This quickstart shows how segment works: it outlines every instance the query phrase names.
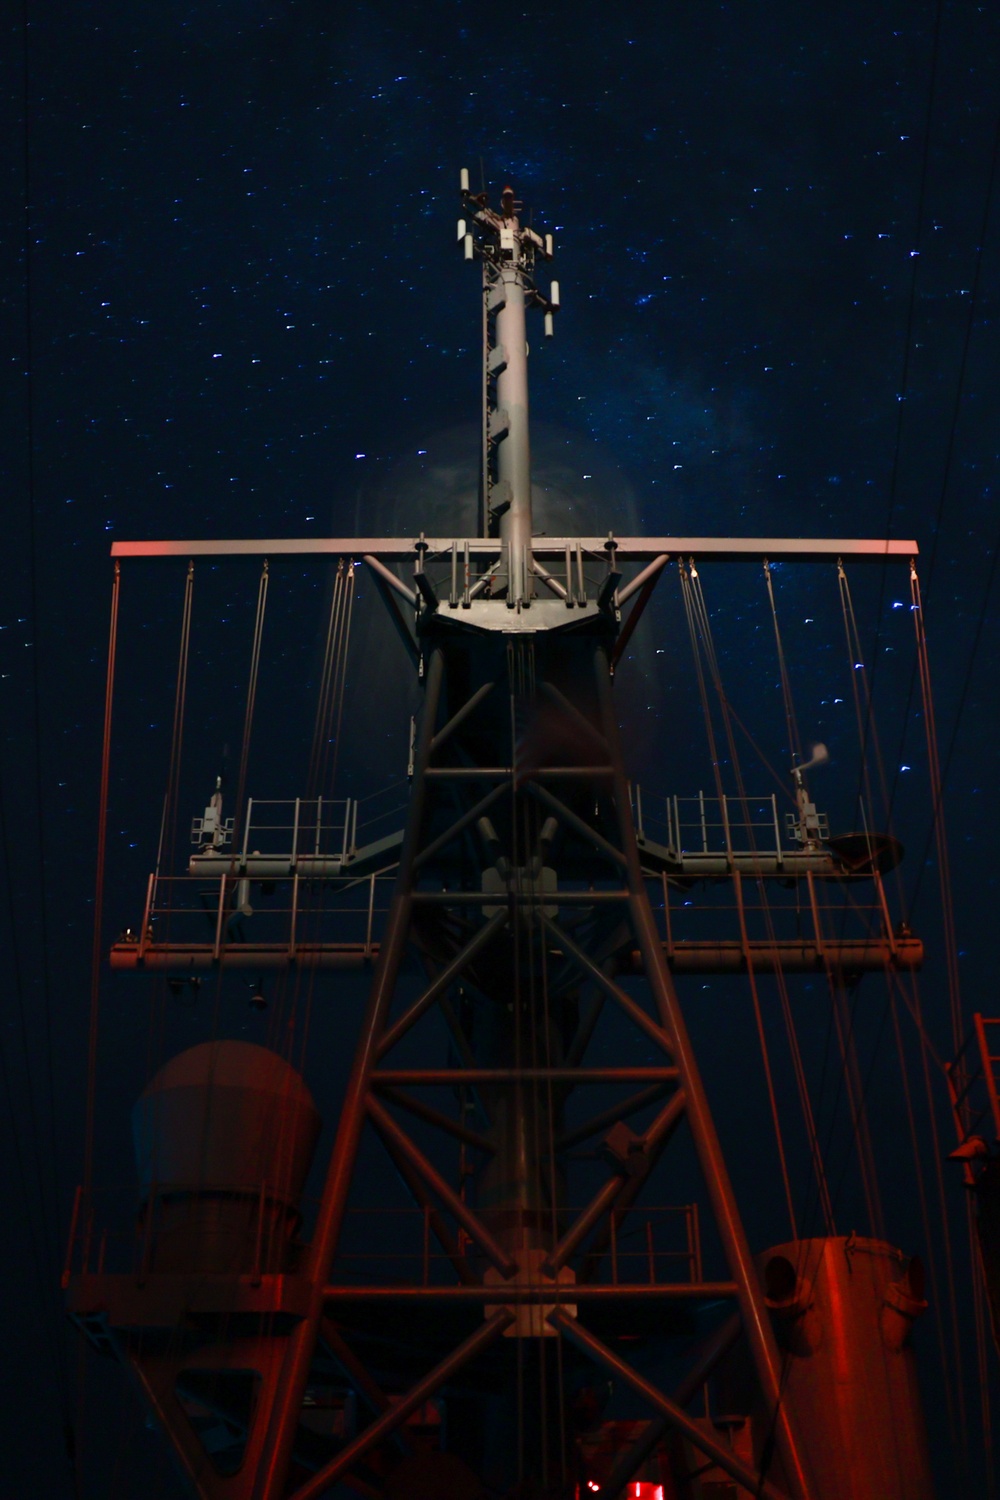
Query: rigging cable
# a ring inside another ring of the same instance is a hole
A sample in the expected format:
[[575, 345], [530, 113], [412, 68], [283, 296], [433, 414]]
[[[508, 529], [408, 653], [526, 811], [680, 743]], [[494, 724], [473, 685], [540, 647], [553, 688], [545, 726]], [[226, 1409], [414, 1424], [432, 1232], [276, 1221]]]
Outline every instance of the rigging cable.
[[253, 724], [258, 682], [262, 639], [269, 587], [269, 561], [264, 559], [259, 584], [243, 730], [231, 845], [230, 875], [234, 874], [237, 863]]
[[[943, 804], [943, 780], [940, 763], [924, 618], [918, 577], [915, 564], [910, 562], [911, 611], [914, 622], [922, 708], [925, 724], [925, 739], [932, 799], [932, 831], [938, 858], [939, 892], [942, 907], [947, 981], [951, 1019], [953, 1053], [957, 1056], [964, 1042], [957, 944], [955, 929], [954, 906]], [[963, 705], [975, 657], [975, 650], [970, 661], [960, 701]], [[915, 888], [918, 892], [927, 853], [926, 844]], [[991, 585], [997, 556], [995, 552], [990, 574]]]
[[331, 797], [334, 792], [339, 761], [341, 734], [347, 677], [347, 670], [355, 594], [356, 565], [353, 559], [348, 560], [346, 584], [346, 617], [343, 629], [343, 637], [337, 666], [338, 674], [335, 680], [334, 711], [331, 721], [332, 741], [332, 761], [328, 769], [328, 787]]
[[[223, 921], [219, 935], [219, 965], [220, 975], [225, 963], [229, 933], [240, 911], [238, 871], [243, 822], [246, 785], [258, 682], [262, 640], [269, 586], [269, 561], [264, 559], [259, 581], [252, 644], [232, 829], [230, 837], [229, 870], [221, 875], [220, 903], [224, 899], [227, 883], [232, 883], [235, 905], [232, 917]], [[212, 1040], [217, 1040], [222, 994], [221, 977], [216, 986], [211, 1031]]]
[[[509, 733], [510, 739], [511, 861], [515, 901], [519, 904], [522, 893], [520, 877], [520, 833], [518, 825], [519, 802], [518, 789], [520, 767], [518, 749], [520, 741], [517, 706], [522, 660], [521, 642], [508, 639], [506, 651], [507, 669]], [[520, 978], [522, 961], [520, 923], [512, 920], [513, 1004], [514, 1033], [513, 1042], [514, 1066], [519, 1071], [524, 1068]], [[517, 1459], [518, 1486], [523, 1487], [525, 1480], [525, 1456], [526, 1452], [524, 1340], [518, 1336], [515, 1340], [516, 1348]], [[519, 1076], [514, 1085], [514, 1118], [524, 1118], [524, 1087]], [[519, 1200], [517, 1228], [519, 1242], [523, 1240], [523, 1221]]]
[[319, 688], [307, 779], [307, 798], [316, 795], [320, 789], [321, 775], [320, 771], [324, 740], [324, 733], [328, 718], [329, 699], [339, 636], [344, 578], [343, 557], [338, 559], [334, 577]]
[[[838, 584], [847, 644], [849, 674], [851, 678], [859, 740], [863, 757], [869, 737], [873, 746], [883, 802], [890, 817], [885, 770], [850, 586], [842, 561], [838, 560]], [[959, 1396], [960, 1427], [964, 1431], [965, 1403], [952, 1242], [945, 1192], [940, 1150], [937, 1141], [933, 1097], [928, 1093], [927, 1106], [935, 1136], [934, 1158], [941, 1230], [944, 1250], [954, 1364]], [[933, 1286], [939, 1285], [907, 1070], [896, 1005], [896, 989], [905, 998], [905, 991], [888, 964], [886, 978], [899, 1064], [906, 1102], [926, 1247]], [[950, 1426], [954, 1438], [956, 1431], [955, 1397], [951, 1383], [941, 1304], [944, 1299], [935, 1297], [935, 1314]], [[866, 760], [862, 769], [869, 807], [873, 805]], [[905, 895], [897, 866], [896, 884], [901, 904]], [[864, 701], [862, 706], [858, 689], [859, 672]], [[925, 1035], [920, 1027], [919, 1034], [922, 1045]], [[888, 923], [888, 911], [884, 908], [884, 920]], [[882, 880], [876, 869], [875, 879]]]
[[[897, 410], [886, 519], [884, 530], [887, 543], [891, 539], [897, 501], [904, 418], [909, 395], [911, 362], [921, 248], [923, 237], [933, 118], [937, 87], [943, 8], [943, 0], [936, 0], [930, 54], [930, 73], [922, 140], [921, 161], [913, 239], [914, 252], [910, 256], [910, 273], [902, 362], [897, 400]], [[881, 567], [876, 622], [872, 677], [873, 690], [879, 659], [879, 649], [887, 567], [887, 557]]]
[[[896, 977], [888, 965], [886, 975], [895, 1043], [905, 1101], [908, 1131], [916, 1169], [915, 1174], [931, 1287], [936, 1291], [940, 1286], [935, 1249], [930, 1226], [930, 1213], [923, 1173], [920, 1169], [921, 1161], [914, 1106], [896, 998]], [[956, 1429], [953, 1394], [949, 1368], [949, 1356], [941, 1296], [932, 1294], [935, 1325], [948, 1410], [949, 1425], [954, 1436]], [[940, 1205], [946, 1245], [947, 1281], [950, 1293], [956, 1365], [960, 1372], [959, 1352], [950, 1239], [945, 1205], [942, 1198]]]
[[[778, 951], [772, 911], [763, 879], [758, 877], [757, 885], [768, 939], [775, 957], [775, 977], [800, 1103], [809, 1143], [815, 1183], [828, 1234], [836, 1234], [832, 1201], [829, 1192], [827, 1175], [807, 1083], [785, 975], [777, 958]], [[746, 824], [754, 853], [756, 846], [742, 771], [730, 718], [735, 716], [724, 687], [706, 602], [699, 574], [692, 568], [692, 589], [694, 602], [725, 730]], [[791, 702], [790, 680], [786, 671], [787, 707], [790, 712], [790, 735], [798, 739]], [[783, 662], [784, 656], [779, 637], [779, 650]]]
[[[918, 651], [916, 673], [919, 677], [924, 714], [932, 797], [932, 818], [919, 866], [912, 899], [916, 902], [927, 865], [929, 848], [933, 838], [938, 850], [938, 872], [941, 897], [954, 1051], [957, 1056], [962, 1044], [960, 977], [957, 961], [957, 947], [943, 806], [943, 798], [982, 635], [1000, 553], [999, 535], [993, 545], [988, 576], [943, 769], [939, 763], [924, 612], [915, 565], [911, 565], [911, 597]], [[977, 1364], [981, 1364], [985, 1356], [985, 1325], [980, 1314], [983, 1308], [982, 1283], [983, 1271], [971, 1216], [969, 1220], [971, 1268], [976, 1319]], [[980, 1388], [989, 1484], [995, 1487], [988, 1436], [991, 1426], [988, 1383]]]
[[[949, 492], [962, 400], [964, 395], [973, 328], [980, 295], [984, 250], [987, 239], [1000, 152], [1000, 111], [998, 111], [992, 145], [986, 192], [969, 299], [969, 304], [950, 423], [926, 579], [927, 584], [924, 608], [929, 608], [947, 497]], [[1000, 539], [994, 544], [988, 581], [969, 664], [969, 672], [978, 647], [984, 615], [991, 589]], [[906, 732], [917, 674], [916, 663], [911, 676], [904, 719], [903, 736]], [[902, 737], [893, 783], [890, 804], [894, 801], [900, 773], [898, 767], [903, 762]], [[960, 723], [965, 697], [964, 691], [955, 719], [952, 742]], [[951, 750], [946, 758], [945, 782]]]
[[[321, 838], [323, 799], [332, 801], [335, 790], [351, 637], [356, 575], [354, 561], [339, 558], [334, 580], [307, 781], [307, 799], [316, 798], [317, 849]], [[308, 976], [299, 1050], [299, 1069], [304, 1071], [318, 968], [313, 965]], [[323, 912], [322, 905], [324, 883], [318, 882], [314, 907], [302, 913], [304, 923], [312, 918], [314, 939], [319, 942]], [[349, 853], [355, 837], [356, 805], [346, 800], [343, 849]], [[302, 975], [300, 970], [296, 975], [289, 1020], [288, 1045], [291, 1050]]]
[[[707, 614], [698, 610], [695, 594], [695, 585], [700, 590], [700, 581], [692, 559], [688, 571], [681, 562], [679, 569], [683, 599], [690, 637], [717, 795], [722, 816], [729, 864], [733, 867], [731, 840], [719, 757], [716, 744], [699, 645], [699, 635], [712, 671], [712, 661], [707, 643], [710, 639]], [[748, 954], [747, 969], [756, 1024], [792, 1237], [798, 1239], [797, 1223], [782, 1130], [755, 972], [749, 957], [743, 902], [739, 898], [739, 915], [744, 951]], [[720, 697], [721, 682], [716, 678], [716, 690]], [[734, 880], [739, 881], [738, 873], [734, 870]], [[729, 734], [731, 755], [732, 741], [731, 730]]]
[[[140, 947], [149, 940], [159, 897], [159, 889], [162, 867], [173, 870], [176, 840], [176, 820], [185, 717], [194, 580], [194, 561], [189, 559], [183, 597], [171, 740], [156, 862], [147, 907], [143, 917], [143, 931], [139, 934]], [[147, 1044], [147, 1076], [152, 1075], [162, 1055], [162, 1036], [165, 1023], [165, 976], [161, 973], [154, 988], [150, 1011]], [[168, 941], [172, 923], [173, 907], [169, 894], [164, 912], [164, 941]], [[168, 875], [166, 879], [169, 888], [173, 877]]]
[[[45, 1050], [45, 1073], [48, 1095], [51, 1188], [44, 1184], [40, 1161], [36, 1167], [44, 1255], [53, 1269], [52, 1284], [58, 1281], [60, 1248], [65, 1241], [63, 1230], [61, 1159], [56, 1122], [56, 1097], [52, 1035], [51, 945], [49, 934], [46, 800], [43, 795], [42, 704], [40, 655], [41, 630], [35, 448], [34, 349], [34, 289], [31, 149], [31, 74], [29, 0], [22, 0], [21, 13], [22, 44], [20, 69], [23, 100], [23, 118], [21, 158], [23, 201], [24, 326], [25, 453], [28, 529], [29, 614], [32, 630], [31, 652], [34, 794], [37, 829], [39, 928], [41, 952], [42, 1028]], [[64, 1447], [75, 1486], [79, 1488], [79, 1472], [69, 1399], [67, 1331], [65, 1321], [58, 1318], [53, 1332], [56, 1381], [62, 1410]], [[36, 1115], [28, 1051], [24, 1052], [32, 1117]], [[27, 1042], [23, 1005], [21, 1011], [23, 1040]], [[12, 930], [12, 941], [16, 951], [16, 930]], [[51, 1206], [45, 1201], [51, 1192]]]
[[50, 1300], [51, 1286], [45, 1270], [46, 1257], [51, 1241], [41, 1170], [37, 1155], [39, 1136], [35, 1094], [32, 1087], [19, 928], [14, 902], [15, 884], [3, 784], [0, 779], [0, 845], [3, 861], [3, 884], [6, 894], [7, 921], [10, 931], [9, 949], [14, 993], [17, 1005], [19, 1038], [24, 1061], [28, 1113], [34, 1160], [33, 1169], [37, 1190], [37, 1213], [29, 1192], [26, 1153], [21, 1136], [22, 1118], [15, 1105], [11, 1068], [4, 1039], [0, 1037], [0, 1079], [9, 1117], [11, 1140], [31, 1252], [31, 1263], [45, 1335], [44, 1341], [52, 1364], [55, 1385], [64, 1414], [65, 1447], [77, 1493], [80, 1485], [80, 1452], [71, 1421], [66, 1352], [61, 1346], [64, 1318], [53, 1310]]
[[94, 907], [87, 1059], [87, 1092], [86, 1096], [82, 1201], [85, 1214], [89, 1216], [92, 1211], [93, 1164], [96, 1100], [97, 1051], [100, 998], [100, 979], [103, 950], [103, 914], [111, 737], [120, 590], [120, 562], [114, 564], [103, 728]]
[[[868, 1217], [875, 1233], [882, 1221], [881, 1203], [863, 1093], [857, 1069], [853, 1009], [849, 1023], [845, 1026], [839, 989], [822, 941], [820, 910], [816, 902], [811, 874], [806, 874], [817, 939], [823, 948], [823, 963], [831, 1000], [830, 1017], [841, 1055], [841, 1068], [828, 1131], [827, 1146], [831, 1147], [839, 1100], [841, 1084], [846, 1088], [852, 1117], [851, 1140], [857, 1150]], [[802, 760], [789, 673], [783, 645], [770, 564], [765, 559], [764, 574], [778, 658], [783, 699], [791, 753], [797, 762]], [[828, 1025], [819, 1091], [821, 1100], [825, 1089], [831, 1029]]]
[[161, 821], [150, 911], [155, 905], [158, 885], [166, 844], [170, 841], [168, 867], [173, 869], [174, 835], [174, 816], [178, 792], [186, 699], [191, 618], [193, 600], [194, 562], [189, 559], [184, 592], [172, 731], [167, 780], [161, 815]]
[[[950, 1422], [954, 1436], [957, 1417], [957, 1440], [968, 1464], [968, 1440], [966, 1420], [966, 1405], [952, 1244], [942, 1166], [943, 1158], [928, 1064], [929, 1057], [940, 1063], [931, 1047], [922, 1044], [921, 1053], [928, 1118], [932, 1134], [932, 1154], [944, 1251], [954, 1364], [955, 1388], [953, 1393], [947, 1360], [942, 1346], [942, 1371]], [[882, 767], [872, 706], [871, 690], [860, 651], [860, 638], [854, 620], [849, 588], [845, 578], [841, 591], [842, 604], [847, 604], [853, 624], [853, 638], [848, 624], [849, 663], [853, 682], [855, 670], [860, 666], [866, 699], [865, 733], [862, 737], [862, 751], [867, 737], [873, 738], [880, 772]], [[928, 737], [935, 747], [931, 757], [932, 766], [936, 764], [936, 741], [929, 678], [922, 666], [921, 681], [926, 684], [929, 715], [925, 715]], [[919, 1007], [919, 994], [916, 976], [912, 974], [913, 1004], [908, 1006], [914, 1017], [922, 1043], [926, 1038]], [[946, 946], [950, 927], [952, 946], [954, 942], [953, 918], [945, 916]], [[923, 624], [916, 617], [923, 612], [916, 610], [915, 626], [919, 640]], [[891, 982], [886, 1004], [893, 1006]], [[905, 1063], [901, 1054], [900, 1063], [905, 1073]], [[928, 1233], [927, 1246], [930, 1251], [931, 1244]], [[911, 562], [911, 574], [916, 575]], [[920, 1177], [918, 1158], [917, 1173]]]
[[[965, 391], [973, 328], [979, 303], [984, 252], [988, 234], [1000, 147], [1000, 110], [995, 125], [983, 212], [943, 468], [927, 578], [927, 593], [918, 613], [922, 616], [931, 597], [946, 502], [950, 486], [962, 402]], [[966, 1208], [972, 1275], [976, 1348], [987, 1484], [990, 1495], [996, 1494], [992, 1452], [990, 1398], [986, 1359], [986, 1313], [983, 1290], [983, 1266], [978, 1248], [972, 1203], [967, 1197]], [[943, 835], [940, 809], [979, 648], [1000, 549], [1000, 536], [993, 543], [988, 575], [943, 770], [939, 772], [932, 813], [933, 836]], [[903, 747], [918, 672], [922, 693], [930, 700], [929, 662], [922, 617], [917, 626], [918, 642], [923, 637], [923, 649], [911, 675], [891, 795], [890, 806], [894, 803], [904, 756]], [[915, 904], [923, 877], [932, 833], [928, 832], [912, 898]], [[926, 1048], [922, 1054], [929, 1110], [936, 1133]], [[940, 1151], [934, 1151], [940, 1179]], [[925, 715], [925, 727], [930, 735], [930, 722]], [[939, 1182], [939, 1195], [943, 1197], [943, 1183]], [[954, 1295], [954, 1277], [949, 1280]], [[953, 1031], [955, 1005], [952, 1001]], [[946, 936], [948, 946], [954, 941]]]
[[[776, 961], [774, 975], [808, 1141], [815, 1185], [828, 1235], [836, 1234], [836, 1228], [826, 1169], [808, 1088], [786, 980], [780, 963]], [[692, 597], [723, 722], [745, 819], [754, 852], [756, 846], [741, 766], [730, 720], [736, 717], [724, 687], [705, 597], [698, 572], [692, 568]], [[772, 912], [763, 880], [758, 878], [757, 885], [768, 939], [774, 954], [778, 952]]]

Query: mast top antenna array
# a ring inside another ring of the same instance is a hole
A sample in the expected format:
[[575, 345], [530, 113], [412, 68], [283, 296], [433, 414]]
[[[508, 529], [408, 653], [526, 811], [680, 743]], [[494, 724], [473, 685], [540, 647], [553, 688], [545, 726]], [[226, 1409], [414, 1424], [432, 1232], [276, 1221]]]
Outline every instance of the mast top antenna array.
[[530, 563], [532, 527], [528, 411], [526, 308], [532, 306], [543, 310], [545, 336], [552, 336], [560, 299], [558, 282], [552, 281], [547, 298], [539, 291], [535, 279], [536, 260], [551, 261], [554, 253], [552, 234], [541, 235], [519, 219], [523, 206], [508, 183], [501, 192], [499, 211], [490, 207], [488, 193], [471, 194], [468, 169], [461, 169], [460, 188], [465, 214], [458, 221], [457, 236], [466, 260], [480, 259], [482, 267], [482, 425], [480, 530], [483, 536], [498, 537], [505, 543], [508, 567], [507, 598], [512, 604], [531, 599], [534, 577]]

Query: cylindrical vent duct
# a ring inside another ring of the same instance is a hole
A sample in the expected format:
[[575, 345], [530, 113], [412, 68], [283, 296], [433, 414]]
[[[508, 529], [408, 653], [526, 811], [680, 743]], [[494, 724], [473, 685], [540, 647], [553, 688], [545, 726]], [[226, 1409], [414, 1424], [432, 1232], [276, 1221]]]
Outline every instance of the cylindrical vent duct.
[[[925, 1310], [923, 1265], [884, 1242], [852, 1236], [805, 1240], [777, 1246], [757, 1259], [778, 1341], [786, 1355], [783, 1395], [813, 1479], [816, 1500], [933, 1500], [925, 1427], [909, 1336], [915, 1319]], [[754, 1431], [758, 1457], [771, 1432], [771, 1413], [757, 1412]], [[781, 1484], [776, 1462], [771, 1478]]]
[[133, 1130], [140, 1187], [143, 1258], [148, 1270], [216, 1272], [234, 1274], [288, 1269], [294, 1260], [299, 1201], [320, 1128], [320, 1118], [304, 1080], [279, 1055], [265, 1048], [241, 1041], [225, 1040], [195, 1046], [169, 1061], [153, 1079], [133, 1109]]

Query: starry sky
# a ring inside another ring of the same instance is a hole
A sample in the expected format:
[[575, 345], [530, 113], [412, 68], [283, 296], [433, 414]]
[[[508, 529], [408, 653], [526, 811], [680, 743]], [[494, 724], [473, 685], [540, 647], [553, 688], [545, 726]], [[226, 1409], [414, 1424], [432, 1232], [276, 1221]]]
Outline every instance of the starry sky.
[[[460, 1], [330, 6], [317, 0], [24, 3], [8, 19], [3, 80], [2, 277], [5, 569], [0, 621], [3, 913], [4, 1196], [0, 1256], [11, 1309], [6, 1355], [25, 1371], [21, 1397], [4, 1409], [5, 1469], [41, 1496], [128, 1494], [135, 1472], [174, 1495], [156, 1443], [108, 1370], [92, 1374], [94, 1439], [75, 1492], [65, 1449], [78, 1372], [54, 1291], [81, 1154], [101, 719], [113, 538], [407, 533], [421, 507], [474, 491], [480, 343], [476, 277], [453, 246], [460, 166], [498, 191], [508, 178], [556, 243], [563, 304], [554, 341], [531, 345], [537, 486], [613, 527], [654, 533], [911, 537], [918, 541], [946, 793], [965, 1012], [994, 1007], [992, 786], [997, 778], [997, 256], [996, 161], [1000, 12], [968, 1], [753, 5], [750, 1], [549, 5], [501, 11]], [[120, 723], [112, 771], [105, 937], [137, 917], [156, 842], [169, 739], [182, 572], [144, 563], [124, 572]], [[905, 570], [872, 570], [855, 584], [858, 606], [914, 923], [933, 947], [922, 987], [936, 1046], [950, 1049], [929, 803]], [[237, 756], [256, 577], [229, 565], [198, 572], [184, 814], [200, 812], [218, 770]], [[293, 796], [305, 763], [328, 572], [300, 564], [277, 568], [256, 775], [279, 796]], [[834, 764], [815, 792], [846, 827], [857, 776], [834, 582], [809, 568], [777, 579], [803, 735], [830, 743]], [[693, 791], [706, 776], [671, 580], [635, 643], [632, 684], [622, 684], [640, 774], [662, 790]], [[773, 756], [787, 755], [761, 580], [704, 570], [723, 668]], [[108, 980], [98, 1144], [121, 1181], [128, 1175], [127, 1107], [149, 1075], [143, 999]], [[407, 715], [388, 721], [364, 665], [379, 634], [361, 601], [343, 775], [388, 780], [402, 774]], [[942, 1422], [931, 1422], [941, 1498], [983, 1492], [971, 1372], [973, 1479], [962, 1480]], [[912, 1188], [886, 1182], [894, 1238], [918, 1238]], [[953, 1221], [962, 1233], [961, 1187], [950, 1168]], [[939, 1377], [928, 1364], [928, 1404], [941, 1406]], [[727, 1081], [725, 1058], [705, 1071]]]

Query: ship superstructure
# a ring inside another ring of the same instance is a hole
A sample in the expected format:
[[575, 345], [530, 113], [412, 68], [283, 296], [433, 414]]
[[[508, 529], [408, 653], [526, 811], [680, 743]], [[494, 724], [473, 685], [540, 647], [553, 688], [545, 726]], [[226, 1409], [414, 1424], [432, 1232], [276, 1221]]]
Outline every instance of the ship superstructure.
[[[317, 1207], [303, 1216], [302, 1192], [321, 1123], [298, 1058], [215, 1034], [165, 1064], [143, 1092], [135, 1117], [141, 1200], [132, 1266], [110, 1266], [97, 1252], [88, 1190], [81, 1195], [68, 1277], [73, 1316], [137, 1378], [194, 1492], [208, 1500], [363, 1495], [742, 1496], [924, 1500], [932, 1493], [908, 1333], [925, 1305], [920, 1266], [880, 1239], [826, 1233], [751, 1250], [685, 1017], [682, 988], [690, 975], [903, 972], [920, 967], [921, 941], [893, 917], [883, 880], [902, 852], [893, 839], [867, 830], [833, 838], [808, 786], [822, 746], [789, 768], [792, 811], [744, 792], [669, 798], [655, 827], [630, 776], [615, 708], [614, 677], [656, 586], [672, 567], [697, 622], [701, 562], [913, 565], [915, 542], [877, 540], [536, 535], [532, 518], [526, 313], [536, 308], [551, 335], [560, 303], [558, 283], [537, 284], [554, 242], [525, 223], [511, 187], [494, 207], [462, 177], [458, 244], [483, 275], [481, 525], [476, 535], [114, 544], [114, 559], [173, 557], [189, 563], [234, 554], [262, 559], [259, 600], [266, 600], [269, 562], [299, 552], [339, 559], [316, 724], [334, 725], [356, 563], [369, 569], [423, 697], [412, 735], [404, 821], [367, 825], [358, 797], [332, 801], [318, 781], [282, 806], [249, 798], [243, 763], [231, 818], [219, 786], [195, 826], [186, 874], [155, 868], [138, 925], [113, 945], [111, 966], [186, 984], [222, 969], [371, 975]], [[350, 1217], [373, 1149], [389, 1162], [410, 1203], [387, 1247]], [[685, 894], [696, 886], [731, 894], [731, 922], [723, 931], [683, 930]], [[695, 1174], [695, 1200], [679, 1203], [671, 1183]], [[321, 1085], [324, 1059], [308, 1058], [304, 1073]], [[600, 1419], [610, 1385], [617, 1414]]]

